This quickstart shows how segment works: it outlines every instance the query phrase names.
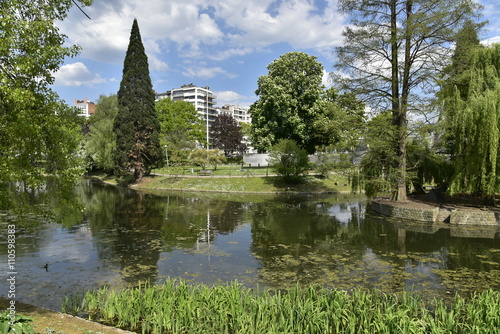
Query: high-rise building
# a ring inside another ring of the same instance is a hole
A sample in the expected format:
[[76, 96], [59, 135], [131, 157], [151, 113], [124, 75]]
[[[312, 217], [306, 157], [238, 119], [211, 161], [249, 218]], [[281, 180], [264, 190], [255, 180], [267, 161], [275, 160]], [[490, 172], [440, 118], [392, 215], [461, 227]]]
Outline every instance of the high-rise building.
[[78, 109], [80, 117], [81, 116], [83, 116], [88, 117], [93, 114], [95, 113], [95, 104], [93, 101], [89, 101], [86, 96], [83, 100], [79, 100], [75, 98], [74, 101], [74, 106]]
[[208, 123], [213, 122], [218, 113], [214, 105], [216, 104], [215, 99], [217, 98], [209, 88], [210, 87], [200, 87], [196, 86], [191, 83], [191, 84], [184, 85], [179, 88], [174, 89], [161, 93], [156, 93], [156, 100], [169, 97], [174, 101], [180, 100], [189, 102], [194, 105], [194, 106], [202, 118], [206, 120], [208, 116]]
[[164, 98], [170, 98], [174, 101], [183, 101], [190, 102], [195, 107], [199, 114], [205, 122], [206, 126], [206, 134], [207, 142], [210, 143], [209, 132], [209, 128], [211, 124], [215, 119], [218, 114], [217, 110], [214, 106], [216, 97], [208, 87], [198, 87], [191, 83], [191, 84], [184, 85], [179, 88], [170, 90], [163, 93], [156, 93], [156, 100]]

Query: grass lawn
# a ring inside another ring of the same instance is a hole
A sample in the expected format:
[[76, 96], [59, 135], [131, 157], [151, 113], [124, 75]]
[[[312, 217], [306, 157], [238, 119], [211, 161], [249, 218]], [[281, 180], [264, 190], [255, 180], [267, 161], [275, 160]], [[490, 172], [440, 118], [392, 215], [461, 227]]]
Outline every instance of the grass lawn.
[[[135, 188], [150, 189], [168, 189], [190, 191], [236, 192], [249, 193], [325, 193], [350, 192], [351, 190], [345, 171], [339, 170], [332, 173], [328, 179], [315, 175], [314, 170], [299, 179], [296, 184], [285, 184], [281, 177], [274, 175], [272, 170], [266, 167], [245, 167], [230, 165], [223, 165], [214, 170], [210, 168], [208, 174], [200, 173], [201, 167], [191, 166], [162, 168], [154, 170], [152, 175], [143, 179], [140, 183], [131, 186]], [[91, 177], [99, 179], [104, 182], [114, 184], [118, 183], [114, 176], [109, 176], [102, 174], [91, 174]]]
[[327, 179], [323, 179], [316, 176], [306, 176], [300, 179], [299, 183], [291, 185], [283, 183], [281, 177], [273, 176], [266, 177], [264, 176], [248, 177], [244, 176], [225, 176], [227, 177], [209, 176], [183, 177], [174, 175], [170, 176], [153, 176], [144, 178], [142, 182], [134, 186], [138, 188], [161, 189], [174, 189], [196, 191], [240, 192], [258, 192], [265, 193], [288, 192], [303, 192], [308, 193], [315, 192], [347, 192], [351, 190], [346, 178], [342, 174], [337, 174]]

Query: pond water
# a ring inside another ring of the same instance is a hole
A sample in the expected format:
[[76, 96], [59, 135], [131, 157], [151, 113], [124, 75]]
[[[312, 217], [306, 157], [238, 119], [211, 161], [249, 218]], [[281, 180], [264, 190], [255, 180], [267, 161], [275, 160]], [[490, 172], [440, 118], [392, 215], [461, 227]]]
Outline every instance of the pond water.
[[[248, 195], [168, 192], [149, 193], [84, 181], [74, 192], [84, 207], [77, 224], [69, 226], [53, 223], [44, 223], [32, 230], [21, 229], [17, 232], [16, 253], [16, 297], [22, 301], [58, 310], [64, 295], [104, 285], [122, 287], [143, 280], [161, 281], [167, 277], [178, 277], [197, 283], [216, 283], [237, 280], [250, 287], [284, 288], [315, 283], [340, 289], [375, 288], [388, 292], [415, 291], [427, 298], [452, 296], [456, 292], [468, 294], [490, 288], [500, 290], [500, 230], [496, 228], [453, 228], [444, 224], [437, 225], [391, 219], [379, 216], [367, 209], [367, 200], [364, 196], [346, 194], [315, 196]], [[3, 238], [0, 243], [1, 275], [7, 274], [7, 242]], [[12, 220], [5, 214], [0, 217], [1, 227], [4, 231]], [[2, 296], [7, 296], [7, 284], [3, 283], [0, 291]]]

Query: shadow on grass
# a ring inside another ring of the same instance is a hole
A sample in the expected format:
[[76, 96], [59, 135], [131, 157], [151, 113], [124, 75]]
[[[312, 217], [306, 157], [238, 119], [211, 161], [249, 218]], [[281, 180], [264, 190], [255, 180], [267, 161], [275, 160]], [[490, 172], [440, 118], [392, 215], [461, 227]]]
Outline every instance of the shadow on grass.
[[295, 176], [291, 178], [285, 178], [281, 176], [266, 177], [264, 180], [265, 183], [273, 186], [279, 190], [284, 191], [312, 192], [335, 192], [339, 191], [339, 189], [325, 185], [323, 181], [324, 181], [324, 177], [320, 176], [307, 175], [309, 176]]

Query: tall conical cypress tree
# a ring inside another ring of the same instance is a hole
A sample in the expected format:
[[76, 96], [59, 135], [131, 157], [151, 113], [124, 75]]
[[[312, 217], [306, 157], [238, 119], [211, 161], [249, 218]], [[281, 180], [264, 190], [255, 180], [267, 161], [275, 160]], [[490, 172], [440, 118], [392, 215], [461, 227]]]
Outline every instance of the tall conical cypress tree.
[[135, 18], [132, 27], [128, 49], [124, 61], [123, 74], [118, 95], [119, 110], [113, 127], [116, 133], [116, 147], [115, 162], [117, 175], [122, 175], [129, 171], [134, 171], [134, 181], [139, 181], [144, 175], [148, 175], [153, 167], [163, 158], [159, 140], [160, 124], [155, 109], [155, 97], [149, 73], [148, 61], [142, 41], [137, 21]]

